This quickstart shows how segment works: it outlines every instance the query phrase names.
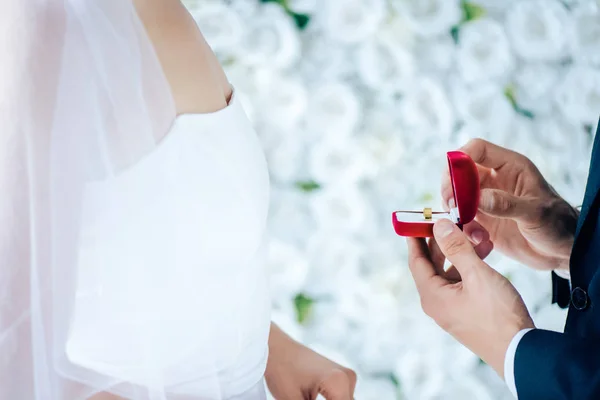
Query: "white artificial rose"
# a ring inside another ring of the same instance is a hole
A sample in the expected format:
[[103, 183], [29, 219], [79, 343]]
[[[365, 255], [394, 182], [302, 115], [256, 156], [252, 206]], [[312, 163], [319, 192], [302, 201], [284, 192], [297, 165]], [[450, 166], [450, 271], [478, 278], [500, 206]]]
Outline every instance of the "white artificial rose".
[[402, 159], [406, 151], [406, 146], [402, 139], [402, 129], [394, 118], [393, 111], [389, 109], [384, 110], [376, 109], [371, 112], [368, 116], [364, 130], [364, 134], [357, 138], [358, 144], [362, 151], [362, 156], [367, 160], [367, 164], [372, 167], [369, 177], [376, 179], [380, 173], [396, 166]]
[[375, 33], [386, 13], [386, 4], [384, 0], [329, 0], [323, 3], [323, 9], [320, 21], [324, 30], [326, 35], [334, 40], [344, 43], [357, 43], [368, 38]]
[[356, 53], [356, 65], [357, 71], [363, 82], [372, 89], [387, 92], [401, 91], [414, 76], [415, 70], [413, 55], [407, 51], [399, 47], [390, 47], [386, 43], [379, 40], [370, 40], [361, 45]]
[[585, 2], [577, 7], [572, 11], [574, 31], [574, 37], [571, 41], [574, 58], [579, 62], [586, 62], [600, 67], [600, 4], [596, 4], [588, 2]]
[[355, 187], [350, 185], [339, 185], [335, 186], [329, 186], [313, 194], [310, 199], [310, 206], [317, 224], [319, 228], [328, 232], [332, 232], [352, 234], [366, 233], [372, 230], [375, 222], [373, 219], [372, 210], [364, 194]]
[[270, 281], [271, 294], [274, 299], [291, 299], [304, 288], [309, 269], [308, 261], [303, 253], [294, 245], [285, 242], [281, 240], [274, 239], [269, 242], [267, 263]]
[[508, 12], [506, 18], [506, 28], [514, 49], [521, 58], [528, 61], [558, 61], [568, 55], [568, 42], [573, 23], [564, 5], [559, 0], [525, 0], [516, 3]]
[[300, 59], [301, 45], [297, 29], [291, 17], [287, 15], [281, 6], [271, 3], [267, 3], [262, 6], [256, 17], [251, 20], [241, 45], [239, 57], [248, 65], [267, 66], [277, 69], [287, 69], [296, 63]]
[[400, 104], [399, 111], [399, 117], [403, 126], [412, 131], [412, 136], [406, 137], [409, 142], [412, 141], [418, 145], [425, 139], [435, 139], [436, 142], [447, 139], [453, 131], [455, 123], [455, 115], [444, 88], [436, 80], [422, 76], [421, 78], [416, 78], [412, 85], [408, 88], [405, 95]]
[[191, 8], [191, 13], [205, 37], [207, 42], [216, 53], [226, 52], [229, 53], [235, 50], [242, 40], [245, 34], [244, 22], [240, 17], [233, 9], [222, 3], [212, 2], [208, 2]]
[[600, 70], [584, 65], [573, 65], [569, 70], [556, 91], [556, 103], [558, 108], [564, 114], [566, 118], [576, 123], [585, 124], [596, 124], [598, 120], [598, 113], [600, 109]]
[[485, 137], [496, 142], [504, 142], [506, 136], [510, 131], [515, 115], [513, 108], [509, 101], [506, 97], [501, 86], [493, 84], [484, 84], [469, 88], [459, 85], [455, 86], [453, 92], [454, 103], [461, 118], [467, 127], [473, 130], [478, 137]]
[[355, 398], [362, 400], [398, 400], [398, 390], [391, 379], [379, 378], [372, 378], [362, 377], [358, 379], [355, 394]]
[[307, 111], [308, 103], [308, 95], [306, 87], [301, 80], [287, 76], [282, 76], [274, 71], [265, 68], [262, 72], [257, 74], [258, 83], [260, 88], [260, 106], [264, 113], [263, 118], [264, 122], [275, 127], [280, 129], [283, 136], [294, 130], [293, 128], [304, 118]]
[[320, 135], [333, 136], [346, 136], [352, 133], [361, 119], [361, 107], [360, 102], [353, 90], [349, 85], [341, 82], [329, 82], [321, 85], [312, 90], [312, 94], [309, 98], [309, 102], [307, 120], [307, 126], [309, 130]]
[[536, 117], [541, 116], [549, 116], [553, 114], [553, 100], [554, 90], [557, 84], [560, 74], [560, 69], [543, 63], [528, 63], [521, 66], [516, 72], [514, 77], [516, 101], [520, 107], [533, 113]]
[[469, 84], [492, 80], [505, 80], [514, 67], [514, 60], [507, 37], [502, 26], [496, 21], [489, 19], [480, 19], [466, 23], [461, 27], [457, 55], [457, 68], [464, 81]]
[[290, 9], [297, 13], [310, 14], [317, 10], [317, 0], [289, 0], [288, 3]]
[[350, 137], [346, 138], [329, 138], [315, 143], [308, 156], [308, 165], [310, 174], [313, 179], [326, 185], [336, 183], [352, 184], [361, 180], [370, 174], [374, 167], [365, 156], [362, 150], [354, 138]]
[[449, 379], [442, 393], [431, 393], [431, 396], [425, 395], [423, 399], [436, 399], [443, 398], [451, 400], [476, 399], [479, 400], [493, 400], [498, 398], [492, 395], [484, 382], [471, 375], [462, 375], [462, 374], [454, 379]]
[[419, 35], [425, 37], [432, 37], [445, 35], [450, 33], [452, 27], [458, 24], [463, 17], [460, 0], [393, 0], [393, 4], [400, 14], [405, 15], [412, 29]]
[[279, 189], [275, 186], [271, 191], [271, 200], [269, 212], [269, 230], [271, 234], [283, 240], [302, 245], [310, 235], [313, 230], [314, 222], [308, 206], [306, 195], [300, 192], [296, 189]]
[[443, 73], [450, 70], [455, 66], [457, 53], [457, 47], [450, 36], [438, 38], [422, 40], [415, 45], [416, 54], [420, 71], [435, 73]]
[[277, 144], [266, 151], [266, 156], [269, 168], [270, 175], [277, 183], [292, 183], [301, 179], [301, 169], [305, 155], [305, 148], [300, 139], [301, 131], [285, 132], [293, 137], [286, 137]]

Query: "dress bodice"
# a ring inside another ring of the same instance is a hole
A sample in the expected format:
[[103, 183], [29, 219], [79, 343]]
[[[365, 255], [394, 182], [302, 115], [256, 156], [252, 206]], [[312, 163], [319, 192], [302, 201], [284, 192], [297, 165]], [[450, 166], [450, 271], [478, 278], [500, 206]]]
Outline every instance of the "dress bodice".
[[249, 389], [261, 379], [266, 362], [269, 321], [269, 302], [266, 274], [263, 261], [269, 190], [268, 172], [259, 141], [235, 94], [227, 108], [211, 114], [183, 114], [175, 120], [169, 133], [155, 150], [113, 178], [88, 183], [84, 195], [75, 307], [66, 353], [72, 363], [124, 381], [150, 386], [144, 380], [151, 376], [175, 394], [193, 395], [203, 399], [225, 399]]

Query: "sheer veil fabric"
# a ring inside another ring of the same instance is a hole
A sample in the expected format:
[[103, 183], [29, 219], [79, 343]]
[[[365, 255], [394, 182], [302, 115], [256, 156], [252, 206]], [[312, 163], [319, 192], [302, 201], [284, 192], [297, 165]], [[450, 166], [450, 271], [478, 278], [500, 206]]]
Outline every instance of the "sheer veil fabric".
[[[201, 224], [216, 228], [201, 234], [192, 266], [183, 259], [192, 248], [187, 230], [175, 222], [189, 218], [185, 211], [194, 200], [176, 184], [182, 182], [180, 157], [172, 156], [150, 176], [139, 173], [139, 167], [152, 162], [153, 153], [168, 151], [169, 133], [177, 121], [173, 98], [157, 57], [130, 0], [9, 0], [0, 14], [0, 47], [9, 58], [0, 64], [0, 334], [0, 399], [70, 400], [85, 399], [105, 391], [131, 399], [217, 399], [233, 397], [225, 392], [219, 373], [231, 366], [252, 337], [264, 345], [269, 326], [261, 327], [258, 340], [236, 324], [253, 322], [222, 310], [234, 310], [249, 297], [239, 285], [239, 296], [230, 292], [222, 296], [223, 288], [239, 272], [231, 265], [243, 265], [263, 244], [251, 240], [242, 255], [233, 254], [227, 233], [219, 235], [219, 217], [227, 214], [227, 209], [196, 215]], [[197, 171], [199, 181], [209, 182], [211, 191], [230, 193], [236, 184], [211, 178], [208, 171]], [[245, 195], [252, 197], [253, 187], [264, 188], [263, 176], [246, 174]], [[169, 389], [196, 381], [196, 395]], [[261, 231], [263, 217], [242, 206], [240, 211], [257, 218], [255, 233]], [[255, 203], [268, 203], [263, 192], [254, 196]], [[203, 146], [217, 148], [208, 135]], [[259, 283], [245, 292], [263, 290]], [[242, 275], [234, 284], [250, 280]], [[219, 337], [231, 338], [220, 346]], [[234, 154], [236, 144], [229, 143]]]

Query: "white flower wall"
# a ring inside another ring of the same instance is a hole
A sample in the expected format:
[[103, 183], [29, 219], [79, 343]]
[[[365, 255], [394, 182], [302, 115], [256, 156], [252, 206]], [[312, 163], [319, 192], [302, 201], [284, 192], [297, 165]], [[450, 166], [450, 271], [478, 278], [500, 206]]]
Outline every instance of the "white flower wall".
[[[499, 399], [511, 397], [501, 381], [480, 359], [458, 344], [423, 314], [407, 267], [405, 241], [395, 235], [390, 222], [392, 210], [440, 206], [439, 185], [446, 161], [445, 152], [462, 146], [469, 138], [482, 137], [524, 153], [531, 158], [560, 193], [575, 206], [582, 201], [593, 136], [600, 112], [600, 1], [518, 0], [481, 0], [472, 2], [453, 0], [204, 0], [187, 2], [207, 40], [217, 54], [262, 139], [272, 177], [270, 272], [272, 277], [273, 319], [295, 338], [359, 372], [356, 399]], [[532, 271], [494, 253], [487, 261], [515, 283], [539, 327], [561, 330], [565, 313], [550, 304], [550, 274]]]

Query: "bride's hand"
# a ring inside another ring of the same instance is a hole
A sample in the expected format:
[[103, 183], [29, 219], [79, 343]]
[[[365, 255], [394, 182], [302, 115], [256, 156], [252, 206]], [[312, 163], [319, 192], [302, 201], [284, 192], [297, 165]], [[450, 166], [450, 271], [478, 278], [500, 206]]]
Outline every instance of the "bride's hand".
[[319, 394], [328, 400], [352, 400], [356, 381], [356, 375], [353, 371], [331, 361], [290, 338], [274, 324], [272, 324], [269, 342], [269, 357], [265, 376], [269, 390], [277, 400], [315, 400]]

